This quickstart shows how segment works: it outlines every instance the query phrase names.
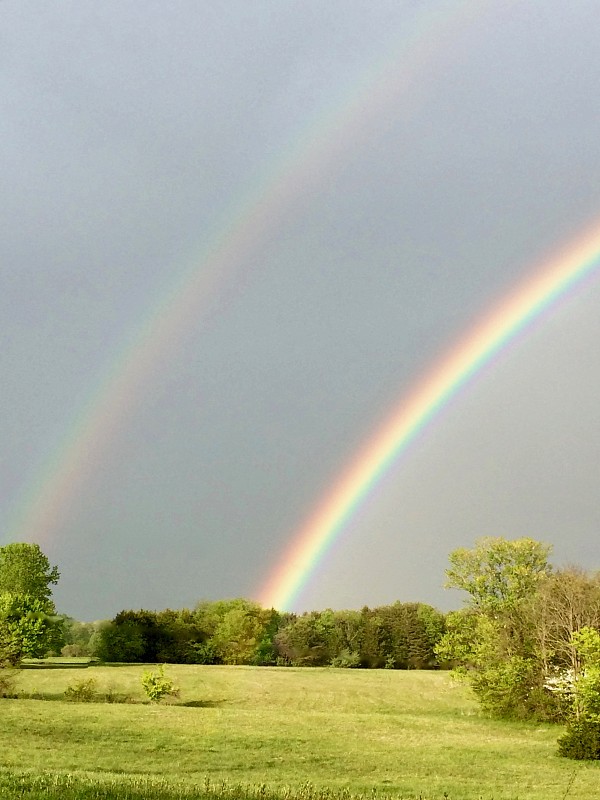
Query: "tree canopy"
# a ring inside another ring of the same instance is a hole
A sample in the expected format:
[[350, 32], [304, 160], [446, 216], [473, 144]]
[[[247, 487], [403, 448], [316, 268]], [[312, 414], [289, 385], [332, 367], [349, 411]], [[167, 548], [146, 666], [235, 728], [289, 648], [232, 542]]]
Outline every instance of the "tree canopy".
[[551, 570], [548, 559], [552, 546], [527, 538], [509, 540], [502, 538], [485, 537], [478, 540], [474, 548], [459, 548], [449, 555], [450, 568], [446, 570], [448, 588], [462, 589], [470, 594], [472, 605], [481, 610], [491, 613], [508, 609], [533, 593], [541, 581]]
[[63, 643], [63, 631], [62, 620], [55, 616], [55, 608], [51, 598], [51, 585], [58, 583], [59, 573], [57, 566], [51, 567], [50, 562], [37, 544], [23, 543], [11, 543], [0, 548], [0, 663], [17, 663], [24, 656], [43, 656], [49, 651], [58, 651]]
[[0, 594], [4, 593], [24, 595], [29, 595], [37, 600], [49, 602], [52, 594], [51, 585], [57, 584], [60, 576], [57, 566], [51, 567], [48, 559], [38, 544], [28, 543], [11, 543], [0, 547]]

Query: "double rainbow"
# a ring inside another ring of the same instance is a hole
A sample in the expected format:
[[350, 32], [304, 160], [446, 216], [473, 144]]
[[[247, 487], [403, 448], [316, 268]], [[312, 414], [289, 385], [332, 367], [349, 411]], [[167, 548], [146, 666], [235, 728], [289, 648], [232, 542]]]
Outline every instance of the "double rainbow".
[[[69, 513], [69, 506], [88, 476], [93, 473], [127, 416], [132, 413], [145, 385], [161, 363], [198, 319], [206, 316], [212, 302], [234, 278], [249, 254], [259, 246], [298, 199], [320, 183], [333, 160], [368, 133], [369, 122], [392, 103], [411, 100], [411, 89], [422, 78], [423, 68], [440, 51], [491, 4], [466, 0], [441, 0], [414, 18], [411, 32], [345, 93], [327, 113], [313, 120], [281, 154], [269, 164], [249, 192], [216, 224], [207, 246], [182, 268], [170, 292], [150, 311], [97, 384], [61, 444], [24, 491], [19, 503], [12, 508], [5, 533], [8, 537], [46, 542], [58, 536]], [[600, 228], [598, 224], [549, 261], [488, 314], [428, 372], [357, 455], [304, 526], [294, 535], [292, 543], [258, 594], [262, 604], [282, 609], [290, 607], [328, 550], [344, 530], [344, 526], [384, 474], [400, 458], [414, 438], [493, 356], [596, 269], [600, 256]]]

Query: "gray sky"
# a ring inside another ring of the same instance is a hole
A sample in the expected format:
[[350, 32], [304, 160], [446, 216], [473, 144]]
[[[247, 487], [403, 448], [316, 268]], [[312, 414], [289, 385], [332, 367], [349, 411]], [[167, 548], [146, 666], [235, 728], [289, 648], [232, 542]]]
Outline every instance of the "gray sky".
[[[298, 530], [360, 447], [442, 352], [539, 262], [600, 217], [599, 4], [594, 0], [510, 2], [286, 1], [159, 2], [6, 0], [0, 6], [1, 289], [0, 540], [37, 540], [63, 575], [54, 595], [60, 610], [82, 619], [105, 618], [124, 608], [192, 606], [200, 599], [256, 595]], [[528, 536], [554, 544], [555, 560], [599, 569], [600, 277], [581, 286], [492, 363], [431, 425], [356, 514], [299, 599], [297, 610], [419, 600], [449, 609], [461, 601], [442, 589], [448, 552], [483, 535]], [[60, 520], [45, 537], [14, 527], [18, 509], [31, 504], [36, 482], [58, 470], [74, 428], [112, 369], [190, 269], [197, 276], [216, 268], [204, 256], [224, 222], [239, 220], [262, 185], [272, 192], [266, 222], [198, 297], [195, 314], [155, 356], [145, 378], [129, 389], [129, 409], [100, 447], [88, 442], [85, 471], [62, 502]]]

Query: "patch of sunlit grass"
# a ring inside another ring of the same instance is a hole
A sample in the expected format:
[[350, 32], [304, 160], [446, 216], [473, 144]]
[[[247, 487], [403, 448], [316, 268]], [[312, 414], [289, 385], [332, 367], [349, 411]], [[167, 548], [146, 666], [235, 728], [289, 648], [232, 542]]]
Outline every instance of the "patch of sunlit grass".
[[[596, 795], [600, 773], [596, 764], [574, 764], [556, 755], [557, 727], [491, 721], [482, 716], [467, 687], [454, 681], [448, 673], [279, 668], [168, 666], [166, 670], [180, 688], [180, 699], [171, 705], [146, 704], [140, 680], [144, 665], [117, 667], [90, 667], [84, 670], [28, 670], [21, 673], [16, 689], [30, 696], [60, 698], [73, 680], [94, 677], [98, 692], [113, 691], [133, 699], [133, 704], [79, 703], [26, 699], [0, 701], [0, 764], [6, 769], [71, 775], [73, 779], [100, 782], [122, 776], [124, 788], [129, 780], [161, 781], [195, 792], [206, 781], [256, 787], [263, 784], [280, 799], [290, 787], [312, 786], [315, 792], [388, 793], [396, 797], [461, 800], [550, 800], [561, 798], [575, 772], [567, 800], [588, 800]], [[104, 797], [87, 793], [80, 797]]]

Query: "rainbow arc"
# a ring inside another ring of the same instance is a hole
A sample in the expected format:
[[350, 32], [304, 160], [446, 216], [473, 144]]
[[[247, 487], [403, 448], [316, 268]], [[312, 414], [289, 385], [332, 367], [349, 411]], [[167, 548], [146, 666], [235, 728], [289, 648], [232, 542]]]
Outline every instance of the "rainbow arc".
[[391, 103], [398, 113], [409, 108], [413, 88], [426, 69], [473, 20], [483, 14], [491, 4], [472, 0], [440, 0], [417, 11], [389, 48], [349, 85], [341, 88], [337, 101], [312, 119], [263, 169], [247, 191], [234, 198], [231, 207], [215, 224], [203, 247], [181, 266], [170, 290], [149, 310], [120, 351], [115, 354], [57, 448], [32, 477], [9, 512], [5, 535], [9, 538], [26, 539], [30, 536], [43, 543], [59, 535], [68, 520], [70, 506], [114, 442], [164, 358], [177, 347], [188, 331], [209, 319], [215, 298], [225, 296], [247, 259], [273, 233], [283, 216], [293, 210], [296, 201], [323, 180], [337, 160], [368, 135], [369, 126]]
[[594, 227], [582, 234], [538, 269], [530, 270], [530, 276], [489, 312], [443, 357], [430, 370], [407, 396], [403, 398], [384, 423], [366, 443], [347, 469], [343, 472], [312, 515], [295, 535], [292, 542], [258, 594], [261, 604], [283, 610], [289, 610], [317, 567], [343, 532], [345, 527], [379, 481], [400, 458], [417, 435], [438, 416], [447, 405], [498, 353], [535, 322], [548, 309], [583, 283], [597, 268], [600, 261], [600, 224]]

